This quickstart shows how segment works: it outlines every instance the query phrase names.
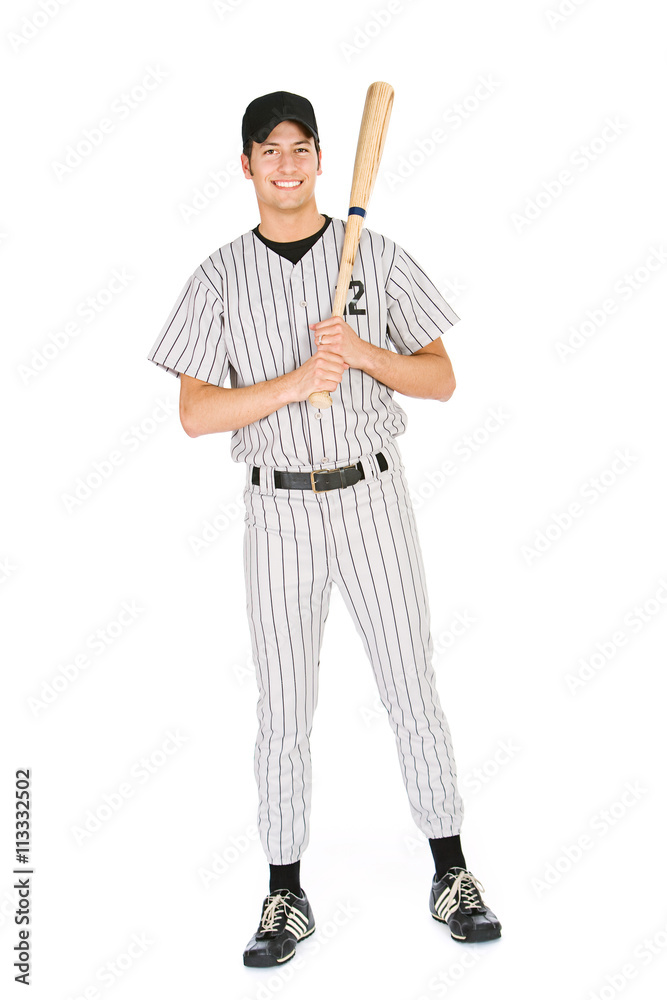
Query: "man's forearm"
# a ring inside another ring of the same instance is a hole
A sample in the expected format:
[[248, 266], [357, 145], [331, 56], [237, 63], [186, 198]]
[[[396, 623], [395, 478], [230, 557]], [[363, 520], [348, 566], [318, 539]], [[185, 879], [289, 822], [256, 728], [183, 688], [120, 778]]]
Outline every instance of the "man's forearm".
[[364, 352], [361, 367], [367, 373], [388, 387], [405, 395], [420, 398], [427, 398], [447, 401], [453, 393], [456, 384], [449, 358], [427, 353], [404, 355], [364, 342]]
[[[196, 437], [205, 434], [235, 430], [259, 420], [291, 402], [305, 397], [323, 383], [317, 379], [335, 376], [335, 382], [324, 383], [332, 392], [340, 380], [343, 368], [342, 357], [325, 355], [330, 361], [340, 362], [338, 373], [326, 372], [316, 375], [316, 364], [327, 366], [327, 361], [319, 361], [315, 354], [301, 369], [278, 376], [273, 379], [238, 388], [227, 388], [204, 383], [197, 385], [196, 390], [181, 394], [180, 415], [182, 425], [189, 436]], [[362, 356], [355, 365], [390, 388], [409, 396], [446, 401], [456, 388], [450, 360], [432, 353], [419, 353], [412, 355], [401, 355], [365, 342]], [[303, 381], [308, 377], [315, 380], [311, 386]], [[310, 368], [307, 376], [303, 373]]]
[[196, 397], [181, 407], [181, 422], [189, 436], [194, 437], [206, 434], [233, 430], [243, 427], [264, 417], [291, 401], [286, 374], [273, 379], [238, 388], [227, 388], [208, 384], [198, 387]]

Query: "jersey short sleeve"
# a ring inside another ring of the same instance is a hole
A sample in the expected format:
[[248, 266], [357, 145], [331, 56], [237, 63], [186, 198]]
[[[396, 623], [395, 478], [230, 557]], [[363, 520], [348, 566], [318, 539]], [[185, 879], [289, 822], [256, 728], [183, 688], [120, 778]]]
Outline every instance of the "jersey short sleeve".
[[223, 335], [223, 303], [221, 298], [194, 273], [185, 284], [148, 355], [148, 359], [177, 377], [182, 373], [219, 386], [223, 384], [229, 372], [229, 363]]
[[400, 354], [411, 354], [443, 335], [460, 319], [419, 265], [404, 249], [396, 245], [396, 252], [387, 277], [386, 287], [387, 303], [387, 336]]

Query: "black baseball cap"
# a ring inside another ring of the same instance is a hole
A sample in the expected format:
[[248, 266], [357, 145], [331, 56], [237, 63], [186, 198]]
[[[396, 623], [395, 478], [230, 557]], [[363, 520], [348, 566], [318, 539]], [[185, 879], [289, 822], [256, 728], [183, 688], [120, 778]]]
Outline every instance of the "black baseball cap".
[[285, 120], [295, 120], [304, 126], [319, 143], [316, 120], [312, 105], [306, 98], [288, 92], [278, 91], [257, 98], [248, 105], [242, 121], [242, 136], [243, 146], [250, 139], [256, 142], [264, 142], [276, 125]]

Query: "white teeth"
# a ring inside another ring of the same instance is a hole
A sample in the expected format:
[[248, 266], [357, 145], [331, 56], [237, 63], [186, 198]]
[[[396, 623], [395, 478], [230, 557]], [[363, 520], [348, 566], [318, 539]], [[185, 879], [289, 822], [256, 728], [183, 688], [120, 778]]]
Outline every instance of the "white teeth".
[[300, 185], [301, 181], [277, 181], [273, 184], [280, 187], [295, 187]]

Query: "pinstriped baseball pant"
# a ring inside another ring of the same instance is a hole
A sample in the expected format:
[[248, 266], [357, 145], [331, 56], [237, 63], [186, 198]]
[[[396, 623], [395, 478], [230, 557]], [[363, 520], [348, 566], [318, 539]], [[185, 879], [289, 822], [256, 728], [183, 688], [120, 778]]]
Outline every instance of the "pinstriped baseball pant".
[[310, 735], [317, 701], [320, 651], [332, 584], [336, 584], [362, 638], [396, 741], [400, 765], [414, 822], [429, 839], [459, 834], [463, 812], [450, 733], [435, 686], [429, 612], [421, 550], [400, 454], [394, 441], [382, 449], [389, 467], [382, 473], [374, 456], [362, 459], [366, 478], [353, 486], [316, 495], [312, 490], [275, 489], [271, 470], [262, 467], [259, 485], [252, 485], [249, 465], [244, 496], [246, 510], [243, 554], [252, 651], [259, 691], [254, 766], [259, 795], [258, 822], [260, 840], [270, 864], [289, 864], [299, 859], [308, 845], [311, 786]]

